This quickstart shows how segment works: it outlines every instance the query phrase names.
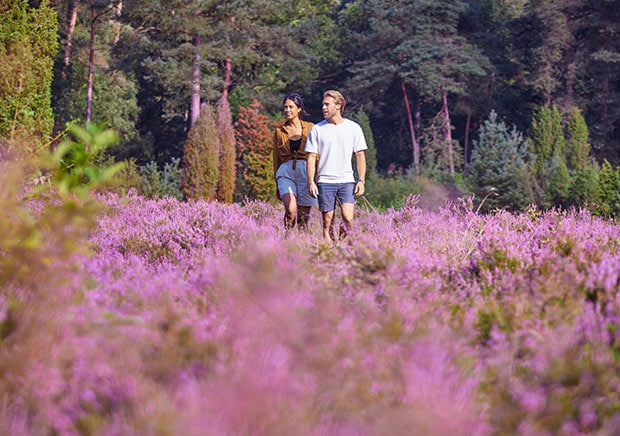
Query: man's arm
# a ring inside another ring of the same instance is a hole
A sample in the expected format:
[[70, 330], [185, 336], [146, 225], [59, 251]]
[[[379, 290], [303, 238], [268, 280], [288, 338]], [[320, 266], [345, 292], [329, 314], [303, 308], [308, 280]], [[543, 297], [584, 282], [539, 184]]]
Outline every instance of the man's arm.
[[356, 184], [355, 190], [355, 194], [359, 196], [364, 194], [365, 190], [366, 170], [366, 164], [365, 151], [362, 150], [355, 153], [356, 158], [357, 170], [359, 179]]
[[318, 188], [316, 184], [314, 179], [316, 174], [316, 167], [317, 153], [309, 153], [307, 161], [307, 176], [309, 187], [309, 192], [312, 197], [316, 198], [318, 195]]

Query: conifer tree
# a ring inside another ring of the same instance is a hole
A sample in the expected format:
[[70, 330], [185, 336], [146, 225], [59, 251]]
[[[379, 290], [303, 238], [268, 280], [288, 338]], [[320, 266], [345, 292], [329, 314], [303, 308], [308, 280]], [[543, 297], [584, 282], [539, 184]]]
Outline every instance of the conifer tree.
[[184, 149], [182, 168], [183, 169], [182, 184], [183, 195], [186, 199], [199, 200], [216, 200], [217, 187], [219, 178], [220, 148], [214, 112], [212, 106], [208, 103], [204, 103], [198, 119], [190, 131]]
[[577, 171], [582, 170], [590, 166], [590, 151], [591, 147], [589, 141], [589, 133], [587, 125], [581, 112], [578, 108], [574, 108], [570, 115], [570, 119], [567, 126], [567, 161], [570, 169]]
[[[5, 138], [8, 144], [22, 136], [39, 138], [43, 142], [48, 140], [51, 135], [54, 121], [51, 106], [51, 84], [53, 76], [53, 59], [58, 49], [57, 32], [57, 19], [55, 11], [50, 7], [48, 0], [41, 1], [38, 8], [30, 7], [28, 0], [7, 0], [0, 9], [0, 138]], [[34, 150], [38, 144], [32, 144]]]
[[600, 174], [598, 195], [599, 203], [599, 211], [603, 216], [610, 217], [616, 217], [620, 216], [620, 167], [614, 169], [610, 162], [608, 160], [604, 160], [601, 169]]
[[235, 166], [236, 164], [236, 149], [235, 136], [230, 107], [226, 94], [223, 94], [218, 103], [217, 110], [217, 133], [221, 150], [220, 155], [219, 178], [217, 188], [217, 197], [218, 201], [232, 204], [235, 190], [236, 172]]
[[[424, 0], [397, 2], [386, 0], [361, 0], [352, 3], [343, 14], [355, 41], [363, 50], [351, 47], [350, 52], [343, 54], [352, 58], [347, 69], [352, 74], [347, 84], [347, 93], [368, 105], [381, 106], [385, 91], [397, 86], [401, 91], [404, 113], [401, 120], [407, 120], [407, 130], [411, 140], [414, 172], [420, 173], [419, 113], [415, 106], [419, 104], [440, 104], [441, 130], [437, 143], [446, 149], [444, 154], [448, 159], [446, 165], [453, 177], [455, 168], [455, 143], [452, 139], [452, 124], [448, 103], [452, 96], [464, 94], [468, 83], [484, 76], [488, 61], [480, 51], [458, 32], [459, 15], [466, 9], [466, 3], [459, 0]], [[411, 107], [409, 94], [415, 95], [417, 103]], [[414, 23], [407, 17], [415, 17]], [[397, 109], [392, 105], [391, 111]]]
[[567, 167], [566, 160], [566, 142], [562, 126], [562, 116], [555, 105], [551, 108], [543, 106], [533, 115], [530, 142], [530, 152], [536, 156], [535, 165], [535, 178], [540, 189], [537, 200], [538, 205], [545, 208], [561, 204], [555, 202], [564, 196], [566, 186], [570, 185], [570, 180], [566, 180], [566, 173], [563, 169]]
[[564, 207], [568, 205], [571, 186], [571, 176], [568, 168], [566, 164], [566, 160], [562, 157], [558, 156], [554, 156], [551, 161], [548, 161], [548, 169], [545, 171], [549, 178], [547, 196], [549, 199], [551, 205]]
[[531, 152], [536, 155], [536, 170], [539, 175], [544, 174], [544, 168], [556, 156], [565, 157], [566, 144], [562, 128], [562, 117], [557, 107], [550, 108], [543, 105], [534, 115], [532, 121], [532, 131], [530, 139]]
[[[505, 123], [497, 120], [497, 115], [493, 110], [479, 131], [479, 138], [474, 143], [471, 162], [468, 167], [467, 180], [471, 183], [474, 192], [480, 199], [488, 197], [483, 206], [486, 211], [495, 208], [504, 208], [512, 210], [521, 210], [533, 202], [533, 192], [530, 180], [532, 157], [528, 152], [528, 142], [514, 127], [510, 132]], [[494, 191], [497, 196], [487, 196]]]
[[567, 160], [569, 167], [573, 174], [569, 195], [571, 204], [577, 206], [587, 206], [589, 207], [598, 201], [600, 177], [598, 170], [592, 163], [590, 156], [589, 132], [584, 118], [577, 107], [571, 112], [569, 121], [566, 129], [567, 143]]
[[239, 158], [243, 164], [243, 169], [242, 173], [247, 187], [247, 193], [250, 197], [265, 201], [273, 197], [276, 189], [273, 165], [273, 156], [271, 140], [272, 136], [269, 117], [261, 113], [263, 106], [258, 100], [254, 99], [248, 107], [240, 107], [238, 117], [235, 126], [235, 136]]
[[591, 208], [599, 202], [599, 173], [598, 168], [591, 166], [577, 171], [572, 177], [569, 192], [569, 204], [573, 206]]

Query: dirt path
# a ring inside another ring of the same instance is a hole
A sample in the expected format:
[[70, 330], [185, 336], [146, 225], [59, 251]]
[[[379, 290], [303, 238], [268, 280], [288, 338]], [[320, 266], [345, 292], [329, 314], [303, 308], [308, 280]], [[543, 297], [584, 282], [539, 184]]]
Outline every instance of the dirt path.
[[425, 210], [436, 211], [440, 210], [448, 202], [454, 202], [464, 195], [452, 184], [440, 184], [432, 182], [428, 180], [422, 180], [422, 191], [417, 206]]

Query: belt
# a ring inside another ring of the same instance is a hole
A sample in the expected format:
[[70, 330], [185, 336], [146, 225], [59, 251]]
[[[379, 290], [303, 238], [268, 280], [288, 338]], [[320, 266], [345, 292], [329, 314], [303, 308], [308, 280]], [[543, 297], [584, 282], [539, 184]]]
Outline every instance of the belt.
[[299, 158], [294, 155], [292, 159], [293, 161], [292, 167], [294, 171], [296, 168], [296, 163], [298, 159], [301, 160], [307, 160], [307, 158], [303, 157], [299, 157]]

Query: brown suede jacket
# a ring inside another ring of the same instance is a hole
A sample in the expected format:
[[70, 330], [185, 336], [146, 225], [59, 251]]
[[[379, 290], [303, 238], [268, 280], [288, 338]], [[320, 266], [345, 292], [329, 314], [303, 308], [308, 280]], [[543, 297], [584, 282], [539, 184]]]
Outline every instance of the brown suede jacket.
[[293, 153], [290, 148], [289, 137], [283, 123], [274, 129], [273, 145], [274, 176], [280, 165], [292, 159], [301, 160], [307, 160], [308, 154], [304, 151], [308, 135], [313, 123], [307, 121], [301, 120], [302, 130], [302, 134], [300, 147], [298, 151]]

